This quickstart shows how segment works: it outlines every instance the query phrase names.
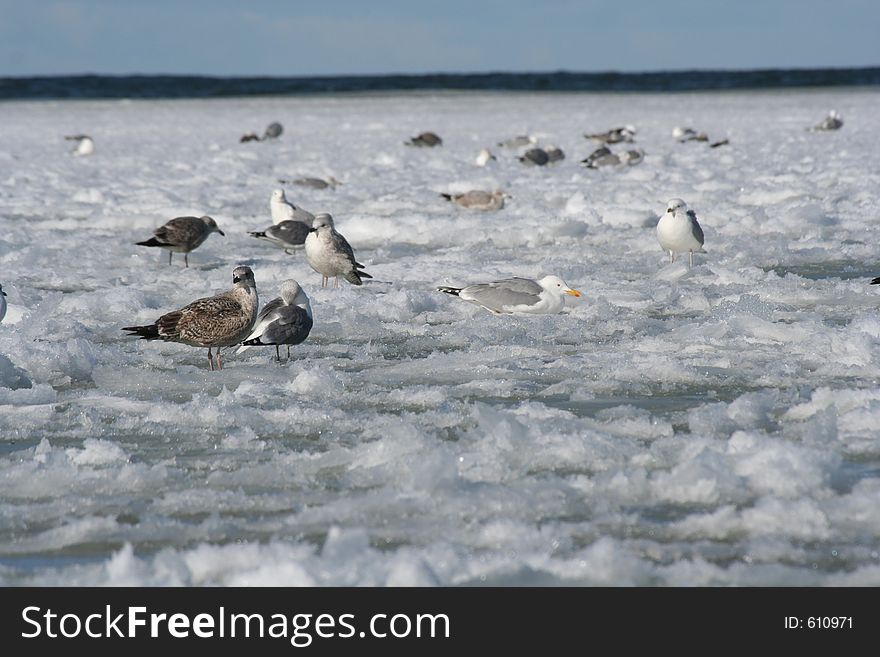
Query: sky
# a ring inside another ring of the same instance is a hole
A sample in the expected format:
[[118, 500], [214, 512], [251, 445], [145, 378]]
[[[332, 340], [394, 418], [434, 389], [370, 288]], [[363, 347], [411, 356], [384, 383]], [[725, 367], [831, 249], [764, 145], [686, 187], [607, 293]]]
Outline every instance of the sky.
[[195, 74], [225, 76], [276, 76], [505, 71], [655, 71], [660, 70], [855, 67], [880, 65], [880, 0], [287, 0], [0, 0], [0, 76], [87, 74]]

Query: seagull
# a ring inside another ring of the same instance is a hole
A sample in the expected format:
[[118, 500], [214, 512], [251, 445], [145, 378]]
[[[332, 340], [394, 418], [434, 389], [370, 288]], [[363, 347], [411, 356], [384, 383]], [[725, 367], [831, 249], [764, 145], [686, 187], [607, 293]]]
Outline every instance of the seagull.
[[185, 266], [188, 267], [188, 253], [203, 243], [212, 232], [217, 232], [222, 236], [226, 236], [219, 228], [212, 217], [206, 215], [201, 217], [187, 216], [174, 218], [155, 230], [153, 238], [135, 244], [144, 246], [166, 248], [169, 252], [169, 265], [171, 265], [174, 252], [184, 253]]
[[283, 127], [280, 123], [276, 122], [272, 122], [267, 126], [261, 139], [261, 140], [274, 139], [280, 136], [283, 132]]
[[77, 145], [73, 152], [76, 155], [91, 155], [94, 151], [94, 142], [90, 136], [83, 134], [76, 135], [65, 136], [65, 140], [78, 141]]
[[585, 137], [608, 144], [612, 144], [622, 142], [633, 142], [636, 129], [633, 125], [628, 125], [610, 130], [604, 133], [594, 134], [586, 134]]
[[818, 124], [813, 127], [813, 130], [820, 131], [825, 131], [836, 130], [842, 127], [843, 123], [842, 116], [837, 111], [832, 109], [829, 113], [827, 117]]
[[603, 166], [615, 166], [621, 164], [621, 158], [604, 145], [597, 149], [580, 163], [586, 167], [596, 169]]
[[516, 277], [492, 282], [470, 285], [462, 288], [443, 286], [437, 288], [438, 291], [455, 296], [480, 306], [496, 314], [507, 313], [552, 314], [560, 312], [565, 306], [564, 295], [582, 297], [581, 292], [571, 288], [559, 277], [550, 275], [537, 280]]
[[5, 316], [7, 310], [6, 293], [2, 289], [2, 285], [0, 285], [0, 321], [2, 321]]
[[543, 148], [532, 148], [525, 152], [519, 159], [521, 163], [531, 166], [542, 166], [547, 164], [550, 160], [548, 153]]
[[470, 209], [488, 211], [501, 209], [504, 205], [504, 198], [508, 195], [498, 188], [492, 192], [480, 190], [471, 190], [465, 193], [457, 194], [440, 193], [442, 197], [462, 207]]
[[475, 164], [478, 166], [486, 166], [489, 161], [496, 161], [497, 157], [493, 154], [486, 148], [482, 148], [479, 152], [475, 160]]
[[442, 139], [436, 134], [432, 132], [423, 132], [418, 135], [410, 139], [405, 145], [421, 147], [432, 147], [442, 145]]
[[693, 253], [703, 251], [704, 236], [694, 211], [689, 209], [685, 201], [679, 198], [673, 198], [668, 202], [666, 212], [657, 223], [657, 236], [661, 246], [670, 256], [670, 263], [674, 262], [676, 253], [689, 252], [689, 264], [693, 268]]
[[233, 288], [228, 292], [194, 301], [183, 308], [163, 315], [151, 325], [123, 327], [122, 330], [146, 340], [161, 340], [208, 348], [209, 367], [213, 372], [212, 348], [217, 348], [216, 357], [217, 370], [222, 369], [220, 353], [222, 347], [238, 344], [249, 336], [257, 318], [258, 299], [253, 272], [248, 266], [238, 266], [233, 271]]
[[305, 241], [305, 252], [309, 265], [317, 272], [322, 275], [322, 287], [326, 287], [329, 277], [335, 277], [335, 283], [334, 287], [338, 287], [338, 277], [341, 276], [350, 283], [354, 285], [363, 285], [362, 278], [373, 278], [363, 271], [364, 266], [355, 260], [353, 249], [342, 235], [335, 230], [332, 216], [326, 212], [316, 215], [311, 229]]
[[282, 184], [286, 183], [290, 183], [315, 189], [324, 189], [328, 188], [335, 189], [336, 186], [343, 183], [332, 176], [330, 176], [326, 179], [314, 177], [307, 177], [295, 179], [289, 181], [279, 180]]
[[700, 131], [700, 132], [688, 127], [675, 127], [672, 133], [673, 137], [681, 143], [684, 143], [690, 141], [699, 141], [704, 142], [708, 141], [708, 135], [704, 132]]
[[625, 164], [631, 166], [638, 164], [643, 160], [645, 155], [643, 150], [639, 149], [630, 149], [619, 154], [619, 158], [622, 164]]
[[537, 143], [537, 138], [531, 135], [520, 135], [500, 142], [496, 145], [506, 148], [517, 148]]
[[280, 292], [281, 296], [267, 303], [260, 313], [253, 329], [235, 353], [241, 353], [251, 346], [274, 345], [276, 352], [276, 361], [280, 361], [279, 345], [287, 345], [287, 358], [290, 359], [290, 346], [299, 344], [307, 338], [313, 325], [313, 317], [309, 299], [296, 280], [290, 278], [281, 284]]
[[310, 225], [314, 219], [313, 214], [293, 204], [288, 201], [283, 190], [281, 188], [273, 190], [270, 199], [270, 209], [273, 223], [278, 224], [284, 221], [291, 220], [295, 220], [306, 223]]
[[306, 239], [311, 229], [311, 224], [296, 220], [287, 220], [270, 226], [263, 231], [255, 231], [247, 233], [253, 237], [266, 241], [280, 248], [284, 249], [286, 253], [291, 254], [291, 249], [296, 249], [303, 248]]
[[564, 152], [558, 147], [554, 145], [547, 145], [543, 150], [545, 151], [548, 157], [548, 162], [553, 162], [563, 160], [565, 156]]

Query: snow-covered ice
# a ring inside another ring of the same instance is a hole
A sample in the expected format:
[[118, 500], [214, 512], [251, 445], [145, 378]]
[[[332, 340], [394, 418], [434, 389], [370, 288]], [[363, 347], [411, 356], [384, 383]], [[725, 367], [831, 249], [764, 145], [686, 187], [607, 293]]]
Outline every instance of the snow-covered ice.
[[[654, 94], [423, 93], [207, 100], [4, 102], [0, 132], [0, 268], [10, 310], [0, 326], [0, 585], [459, 585], [880, 585], [880, 289], [867, 283], [880, 273], [880, 92], [874, 89], [745, 92]], [[279, 296], [276, 282], [295, 277], [311, 299], [315, 326], [289, 363], [275, 364], [271, 350], [227, 351], [223, 371], [208, 372], [202, 349], [130, 339], [119, 330], [228, 288], [228, 273], [238, 263], [252, 267], [262, 300]], [[287, 187], [290, 202], [333, 217], [374, 280], [324, 290], [301, 252], [287, 254], [247, 235], [270, 224], [267, 199], [279, 180], [312, 171], [346, 181], [335, 190]], [[438, 286], [555, 273], [584, 294], [558, 315], [496, 316], [435, 291]], [[134, 243], [173, 216], [213, 216], [226, 234], [192, 252], [188, 269]], [[679, 197], [698, 213], [707, 253], [669, 265], [654, 232], [668, 199]], [[598, 127], [632, 124], [646, 159], [637, 167], [585, 169], [578, 162], [596, 147], [582, 135]], [[571, 155], [547, 167], [522, 167], [517, 149], [502, 149], [492, 167], [477, 167], [473, 153], [526, 130]], [[439, 194], [498, 188], [511, 193], [502, 211], [476, 214], [449, 204]], [[730, 144], [715, 150], [669, 138], [676, 125], [696, 125]], [[243, 129], [277, 120], [285, 126], [277, 140], [239, 143]], [[75, 157], [63, 136], [85, 130], [101, 145], [90, 157]], [[833, 107], [846, 116], [846, 126], [830, 133], [804, 130]], [[418, 150], [402, 144], [428, 127], [444, 137], [442, 147]]]

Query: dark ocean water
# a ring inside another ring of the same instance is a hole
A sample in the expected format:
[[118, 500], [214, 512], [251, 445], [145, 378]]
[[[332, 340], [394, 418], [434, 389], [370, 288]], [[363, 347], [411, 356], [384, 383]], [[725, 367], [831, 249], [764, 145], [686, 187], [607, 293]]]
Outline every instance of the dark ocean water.
[[686, 71], [639, 73], [585, 73], [563, 72], [400, 75], [301, 77], [228, 77], [149, 75], [115, 76], [95, 75], [0, 78], [0, 100], [79, 98], [83, 99], [146, 98], [201, 98], [264, 95], [307, 95], [327, 93], [462, 90], [485, 91], [620, 92], [673, 92], [711, 90], [759, 89], [880, 85], [880, 67], [837, 69], [777, 69], [742, 71]]

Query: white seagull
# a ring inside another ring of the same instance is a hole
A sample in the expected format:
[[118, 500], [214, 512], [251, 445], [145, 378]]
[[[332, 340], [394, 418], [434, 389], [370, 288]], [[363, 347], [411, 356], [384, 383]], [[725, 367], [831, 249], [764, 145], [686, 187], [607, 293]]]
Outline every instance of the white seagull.
[[581, 292], [571, 288], [559, 277], [550, 275], [537, 280], [516, 277], [487, 283], [469, 285], [461, 288], [445, 286], [441, 286], [436, 289], [480, 306], [496, 314], [505, 313], [551, 314], [561, 312], [565, 304], [564, 295], [582, 297]]
[[693, 266], [693, 252], [703, 252], [704, 236], [694, 211], [689, 209], [685, 201], [679, 198], [674, 198], [668, 201], [666, 212], [657, 223], [657, 237], [661, 246], [670, 256], [670, 263], [674, 262], [675, 254], [689, 252], [689, 266]]
[[356, 261], [353, 250], [345, 238], [335, 230], [332, 216], [327, 213], [320, 213], [315, 217], [312, 228], [305, 240], [305, 253], [309, 264], [314, 270], [322, 275], [322, 287], [326, 286], [330, 277], [335, 277], [335, 283], [334, 287], [338, 287], [338, 277], [341, 276], [350, 283], [354, 285], [363, 285], [362, 278], [373, 278], [363, 271], [364, 266]]
[[94, 141], [87, 135], [80, 134], [74, 135], [65, 136], [65, 140], [76, 141], [77, 145], [73, 152], [76, 155], [91, 155], [94, 151]]
[[288, 201], [283, 190], [279, 188], [274, 190], [271, 195], [270, 202], [270, 207], [272, 219], [274, 224], [278, 224], [284, 221], [293, 220], [311, 224], [315, 218], [313, 214], [293, 204]]

